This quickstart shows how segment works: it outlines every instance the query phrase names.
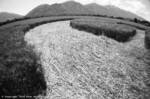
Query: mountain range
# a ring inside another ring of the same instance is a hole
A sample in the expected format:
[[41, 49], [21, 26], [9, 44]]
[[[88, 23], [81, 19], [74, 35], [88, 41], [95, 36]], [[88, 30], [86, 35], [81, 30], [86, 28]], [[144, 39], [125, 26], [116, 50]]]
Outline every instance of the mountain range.
[[107, 6], [101, 6], [95, 3], [91, 3], [93, 4], [89, 4], [85, 6], [87, 9], [93, 12], [94, 12], [94, 14], [104, 15], [118, 17], [131, 18], [131, 19], [135, 18], [142, 19], [140, 17], [132, 13], [119, 8], [114, 6], [109, 5]]
[[1, 12], [0, 15], [0, 22], [3, 22], [7, 20], [11, 20], [15, 18], [19, 18], [23, 16], [17, 14], [5, 12]]
[[32, 17], [43, 16], [60, 15], [84, 15], [82, 14], [86, 15], [85, 14], [87, 15], [93, 13], [90, 11], [82, 5], [79, 3], [72, 1], [67, 1], [69, 2], [65, 2], [61, 4], [56, 4], [58, 3], [50, 5], [46, 4], [41, 5], [35, 8], [27, 14], [28, 17]]
[[50, 5], [46, 4], [43, 4], [35, 8], [29, 12], [26, 16], [31, 17], [45, 16], [60, 15], [104, 15], [118, 17], [129, 18], [133, 19], [134, 18], [142, 19], [142, 18], [132, 13], [119, 8], [114, 6], [102, 6], [95, 3], [92, 3], [87, 5], [83, 5], [77, 2], [73, 1], [66, 1], [68, 2], [60, 3], [58, 5], [58, 3]]
[[[144, 19], [132, 13], [119, 8], [114, 6], [102, 6], [95, 3], [87, 4], [88, 5], [83, 5], [77, 2], [73, 1], [66, 1], [68, 2], [60, 3], [56, 3], [51, 5], [47, 4], [43, 4], [38, 6], [30, 11], [26, 16], [27, 17], [41, 17], [48, 16], [65, 15], [103, 15], [116, 17], [120, 17], [133, 19], [136, 18], [142, 20]], [[15, 18], [19, 18], [23, 16], [20, 15], [6, 12], [2, 12], [1, 14], [0, 12], [0, 22], [7, 21], [5, 20], [10, 20]]]

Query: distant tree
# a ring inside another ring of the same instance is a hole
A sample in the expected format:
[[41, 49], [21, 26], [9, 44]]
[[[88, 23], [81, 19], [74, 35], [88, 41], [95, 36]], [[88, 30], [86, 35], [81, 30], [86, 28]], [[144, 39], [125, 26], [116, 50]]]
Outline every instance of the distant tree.
[[134, 18], [134, 22], [136, 22], [137, 24], [138, 20], [137, 18], [136, 18]]
[[150, 49], [150, 29], [147, 29], [145, 32], [145, 47], [148, 49]]

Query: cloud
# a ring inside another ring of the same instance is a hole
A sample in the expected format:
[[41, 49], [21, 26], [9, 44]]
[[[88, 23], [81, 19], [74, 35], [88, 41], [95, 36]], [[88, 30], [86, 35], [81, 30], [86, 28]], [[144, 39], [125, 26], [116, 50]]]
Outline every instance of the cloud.
[[[95, 2], [101, 5], [109, 5], [112, 0], [95, 0]], [[115, 1], [116, 1], [117, 0], [115, 0]]]
[[121, 4], [117, 6], [123, 9], [127, 10], [136, 14], [150, 21], [150, 12], [148, 6], [149, 8], [150, 4], [146, 5], [148, 4], [144, 4], [146, 3], [146, 0], [145, 1], [145, 2], [141, 0], [131, 0], [133, 1], [129, 0], [123, 0], [125, 1]]
[[143, 5], [140, 1], [134, 0], [130, 1], [132, 0], [128, 0], [120, 1], [122, 0], [117, 0], [117, 4], [116, 2], [112, 2], [111, 4], [126, 10], [130, 11], [134, 13], [138, 13], [140, 11], [144, 9], [145, 11], [145, 8], [144, 3]]

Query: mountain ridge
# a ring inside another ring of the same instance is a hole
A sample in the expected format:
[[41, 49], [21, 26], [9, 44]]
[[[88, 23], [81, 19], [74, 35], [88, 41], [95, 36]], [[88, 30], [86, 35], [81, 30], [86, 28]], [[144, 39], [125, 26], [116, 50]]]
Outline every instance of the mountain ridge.
[[23, 17], [21, 15], [13, 13], [5, 12], [0, 12], [0, 22], [3, 22], [8, 20], [12, 20], [13, 19]]
[[96, 3], [86, 4], [88, 5], [83, 5], [77, 2], [73, 1], [67, 1], [63, 3], [57, 3], [50, 5], [47, 4], [43, 5], [39, 5], [39, 6], [31, 10], [26, 16], [29, 17], [45, 16], [58, 15], [102, 15], [118, 17], [129, 18], [133, 19], [135, 18], [140, 19], [144, 19], [140, 17], [139, 16], [132, 13], [128, 11], [126, 11], [117, 7], [113, 6], [102, 6]]
[[116, 17], [131, 18], [132, 19], [137, 18], [143, 20], [143, 18], [142, 18], [137, 15], [130, 12], [117, 7], [112, 5], [102, 6], [98, 4], [94, 3], [90, 3], [92, 4], [85, 5], [86, 8], [92, 10], [90, 11], [94, 11], [96, 13], [103, 15], [111, 16]]
[[72, 14], [89, 14], [93, 12], [91, 12], [87, 9], [81, 4], [77, 2], [73, 1], [67, 1], [69, 2], [65, 2], [60, 5], [65, 9], [67, 13]]

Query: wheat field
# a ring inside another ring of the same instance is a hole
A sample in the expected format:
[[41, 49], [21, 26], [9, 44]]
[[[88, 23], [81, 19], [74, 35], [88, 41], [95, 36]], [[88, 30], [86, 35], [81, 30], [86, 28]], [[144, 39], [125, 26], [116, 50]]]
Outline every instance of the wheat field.
[[138, 34], [134, 37], [132, 41], [123, 44], [111, 39], [104, 36], [95, 36], [95, 35], [73, 29], [69, 26], [70, 22], [68, 21], [59, 22], [51, 23], [39, 26], [27, 32], [25, 36], [25, 40], [29, 45], [33, 45], [36, 53], [40, 54], [42, 65], [44, 69], [47, 86], [47, 92], [46, 99], [148, 99], [149, 97], [148, 81], [149, 81], [147, 69], [148, 63], [144, 62], [148, 59], [146, 52], [147, 53], [146, 49], [144, 48], [144, 44], [138, 42], [143, 42], [144, 34], [142, 31], [138, 31]]

